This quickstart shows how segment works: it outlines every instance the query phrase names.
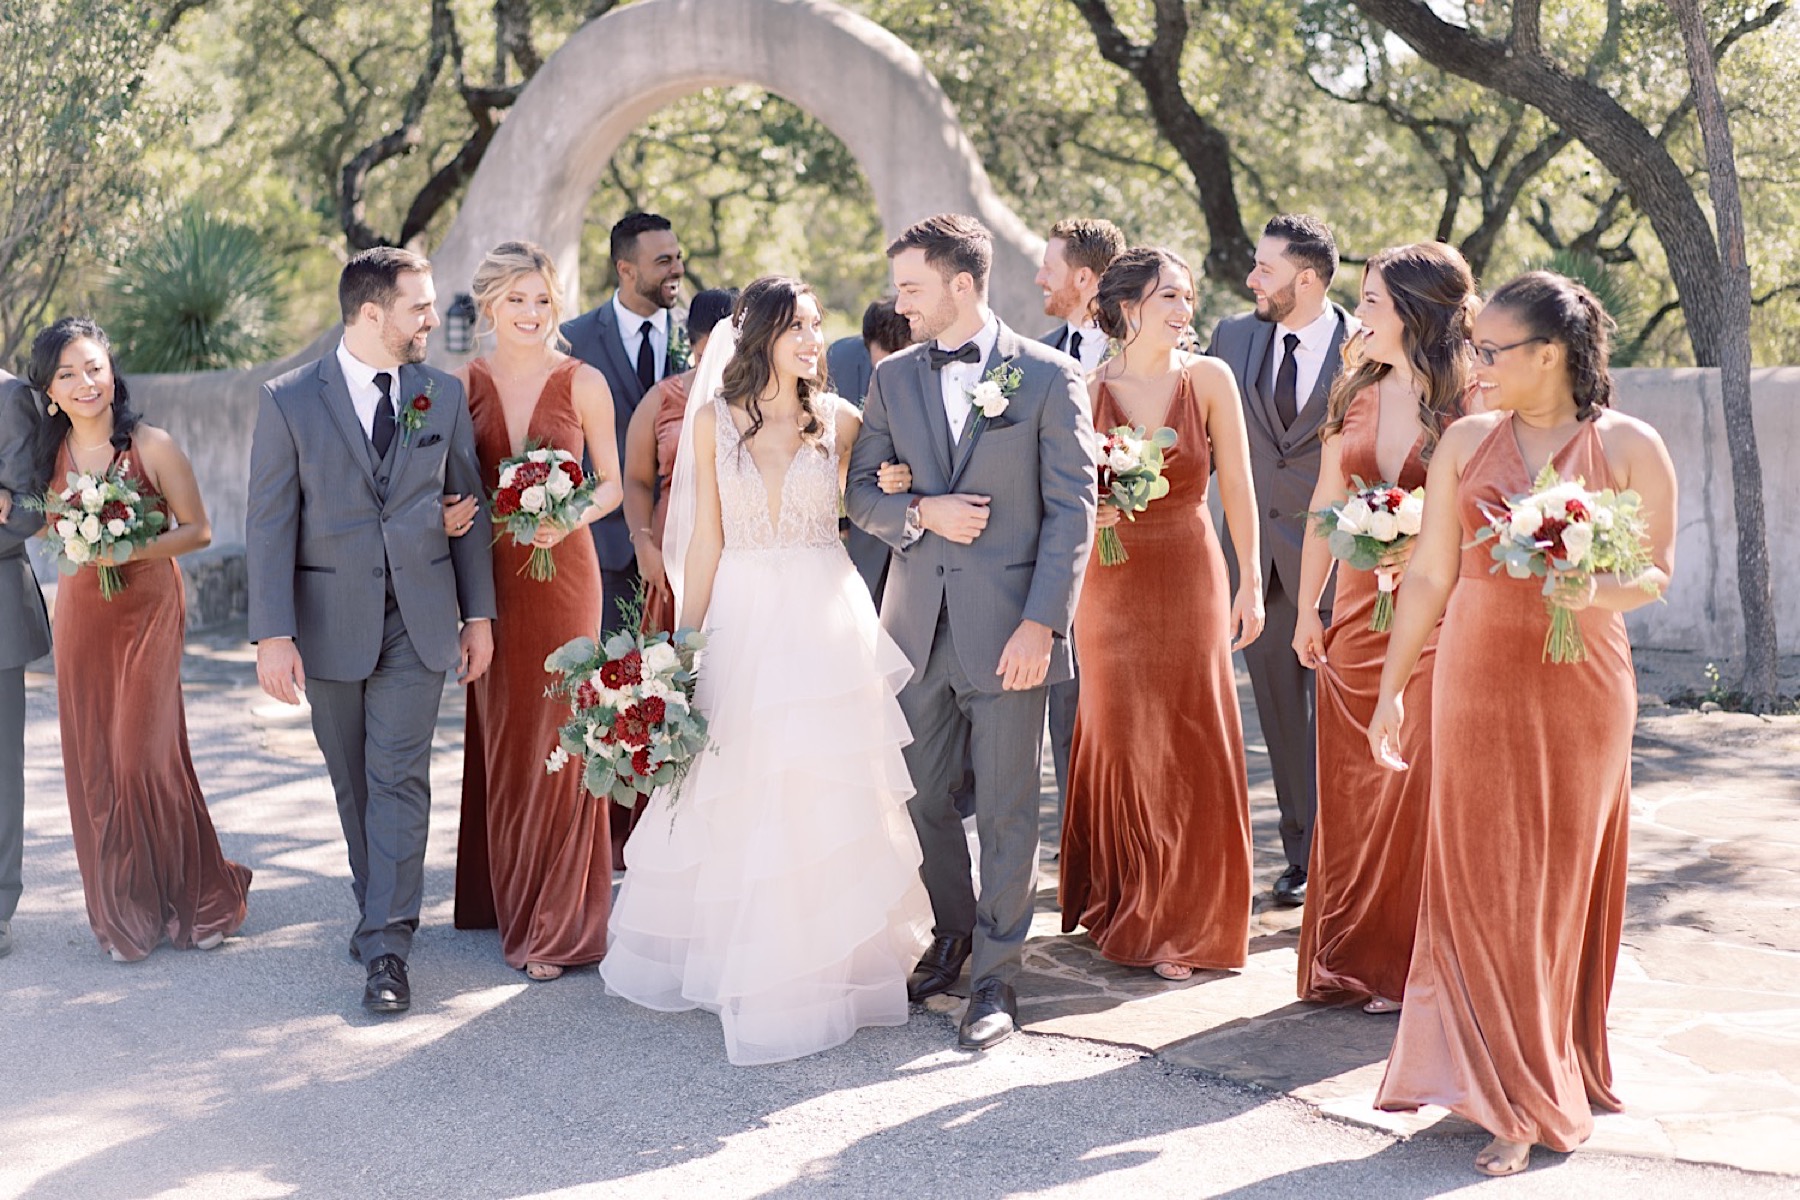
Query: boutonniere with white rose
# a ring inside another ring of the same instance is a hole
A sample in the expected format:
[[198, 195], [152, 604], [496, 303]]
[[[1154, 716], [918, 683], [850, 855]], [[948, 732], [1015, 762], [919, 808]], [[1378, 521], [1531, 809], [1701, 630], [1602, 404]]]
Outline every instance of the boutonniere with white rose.
[[685, 326], [674, 322], [671, 317], [671, 333], [667, 358], [668, 362], [666, 375], [675, 375], [684, 373], [691, 367], [691, 348]]
[[997, 419], [1004, 414], [1023, 382], [1023, 373], [1011, 358], [998, 364], [967, 392], [971, 405], [979, 414], [979, 419], [984, 423]]

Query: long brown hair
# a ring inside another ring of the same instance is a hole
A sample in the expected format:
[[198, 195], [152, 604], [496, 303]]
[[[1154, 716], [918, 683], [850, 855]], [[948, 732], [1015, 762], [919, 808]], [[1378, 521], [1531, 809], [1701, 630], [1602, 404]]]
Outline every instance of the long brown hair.
[[[1402, 322], [1402, 346], [1415, 376], [1424, 386], [1417, 412], [1426, 437], [1422, 455], [1428, 462], [1445, 427], [1461, 415], [1470, 372], [1470, 355], [1467, 344], [1479, 302], [1473, 274], [1459, 251], [1444, 243], [1424, 242], [1387, 248], [1370, 257], [1364, 271], [1378, 273]], [[1391, 373], [1391, 365], [1366, 359], [1337, 379], [1330, 393], [1327, 419], [1320, 432], [1322, 439], [1339, 433], [1352, 400]]]
[[[723, 370], [721, 390], [728, 403], [740, 403], [750, 417], [750, 425], [740, 434], [740, 449], [765, 425], [760, 404], [774, 379], [773, 344], [792, 322], [801, 296], [817, 296], [806, 283], [790, 277], [766, 276], [749, 283], [738, 298], [732, 318], [738, 338], [733, 356]], [[797, 397], [805, 419], [800, 430], [803, 441], [817, 444], [824, 431], [814, 399], [822, 390], [817, 380], [802, 378], [796, 384]]]

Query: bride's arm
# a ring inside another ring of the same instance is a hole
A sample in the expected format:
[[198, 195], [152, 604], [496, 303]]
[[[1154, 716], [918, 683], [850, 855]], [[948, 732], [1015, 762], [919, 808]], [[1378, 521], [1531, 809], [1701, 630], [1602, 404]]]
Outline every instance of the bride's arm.
[[[678, 628], [701, 628], [709, 606], [713, 582], [723, 545], [722, 521], [714, 455], [709, 452], [694, 454], [695, 480], [695, 507], [694, 528], [687, 548]], [[710, 448], [716, 443], [716, 409], [706, 405], [692, 414], [694, 446]]]

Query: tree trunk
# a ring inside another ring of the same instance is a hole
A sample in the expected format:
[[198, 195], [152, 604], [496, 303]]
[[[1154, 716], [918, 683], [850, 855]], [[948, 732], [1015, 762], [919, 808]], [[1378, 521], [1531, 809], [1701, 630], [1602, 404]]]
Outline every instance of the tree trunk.
[[1754, 711], [1766, 711], [1776, 700], [1778, 645], [1767, 544], [1763, 486], [1754, 425], [1750, 376], [1752, 363], [1750, 336], [1752, 288], [1745, 243], [1745, 229], [1729, 119], [1719, 89], [1712, 48], [1698, 0], [1668, 0], [1682, 33], [1706, 158], [1720, 252], [1720, 345], [1721, 391], [1732, 470], [1736, 524], [1738, 587], [1745, 625], [1745, 668], [1739, 686]]

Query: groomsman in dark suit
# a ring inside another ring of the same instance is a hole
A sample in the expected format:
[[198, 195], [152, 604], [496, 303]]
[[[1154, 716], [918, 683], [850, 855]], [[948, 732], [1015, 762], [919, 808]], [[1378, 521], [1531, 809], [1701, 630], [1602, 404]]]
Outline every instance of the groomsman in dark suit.
[[[625, 462], [625, 440], [632, 413], [644, 395], [658, 380], [686, 369], [684, 336], [677, 328], [676, 308], [685, 271], [681, 246], [666, 217], [636, 211], [617, 221], [610, 233], [610, 255], [618, 285], [611, 299], [561, 326], [571, 355], [601, 370], [613, 395], [620, 462]], [[622, 507], [592, 525], [603, 581], [603, 627], [608, 633], [620, 627], [618, 602], [634, 595], [638, 582], [634, 551]]]
[[42, 526], [43, 516], [18, 502], [37, 489], [32, 440], [43, 413], [33, 389], [0, 370], [0, 490], [6, 493], [4, 516], [0, 514], [0, 958], [9, 954], [14, 946], [10, 927], [22, 890], [23, 804], [23, 746], [25, 722], [24, 666], [50, 651], [50, 630], [44, 601], [25, 550], [25, 540]]
[[[1108, 220], [1079, 218], [1059, 221], [1051, 228], [1036, 283], [1044, 291], [1044, 313], [1062, 322], [1039, 340], [1077, 359], [1084, 375], [1097, 367], [1107, 355], [1108, 341], [1096, 324], [1093, 303], [1102, 274], [1126, 247], [1124, 235]], [[1049, 686], [1048, 723], [1060, 807], [1066, 800], [1069, 752], [1079, 695], [1079, 663], [1071, 679]]]
[[[912, 344], [910, 322], [896, 312], [894, 299], [890, 297], [870, 302], [863, 315], [861, 333], [834, 341], [826, 353], [830, 389], [861, 407], [875, 366], [890, 355]], [[847, 521], [847, 550], [879, 609], [889, 566], [890, 550], [886, 543]]]
[[[1313, 674], [1302, 666], [1290, 647], [1300, 603], [1312, 602], [1296, 596], [1307, 513], [1320, 468], [1319, 428], [1325, 419], [1329, 389], [1342, 367], [1342, 348], [1359, 327], [1353, 318], [1326, 296], [1339, 261], [1335, 239], [1324, 222], [1303, 214], [1282, 214], [1267, 223], [1247, 283], [1255, 299], [1255, 312], [1225, 319], [1216, 327], [1207, 353], [1224, 359], [1235, 374], [1244, 405], [1260, 519], [1266, 622], [1262, 637], [1244, 651], [1262, 733], [1271, 759], [1287, 867], [1272, 886], [1276, 904], [1293, 908], [1303, 904], [1316, 801], [1315, 691]], [[1236, 564], [1227, 533], [1225, 540], [1235, 586]], [[1329, 625], [1329, 591], [1320, 607]]]

